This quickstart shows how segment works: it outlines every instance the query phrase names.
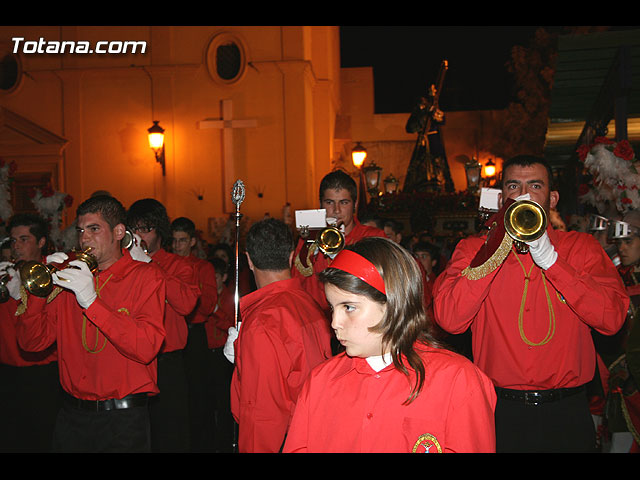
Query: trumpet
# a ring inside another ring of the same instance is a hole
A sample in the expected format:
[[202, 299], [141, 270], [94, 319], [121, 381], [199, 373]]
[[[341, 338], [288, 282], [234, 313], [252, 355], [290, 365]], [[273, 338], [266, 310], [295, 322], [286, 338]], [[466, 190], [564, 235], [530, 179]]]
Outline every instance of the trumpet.
[[[124, 236], [121, 241], [121, 246], [123, 249], [130, 250], [136, 243], [135, 237], [133, 233], [127, 229]], [[145, 241], [141, 239], [140, 245], [144, 252], [148, 254], [148, 249]]]
[[80, 260], [86, 263], [92, 273], [95, 273], [98, 269], [98, 263], [95, 257], [90, 253], [91, 247], [81, 250], [74, 249], [68, 254], [69, 258], [60, 264], [46, 264], [34, 261], [25, 261], [16, 266], [19, 273], [22, 284], [29, 293], [38, 297], [47, 297], [52, 291], [54, 287], [52, 275], [56, 272], [61, 270], [67, 267], [69, 262], [73, 260]]
[[546, 230], [548, 221], [546, 212], [540, 204], [531, 200], [521, 200], [513, 203], [506, 210], [504, 216], [504, 226], [507, 233], [514, 241], [514, 245], [518, 252], [523, 253], [528, 252], [529, 248], [525, 242], [533, 241], [541, 237]]
[[315, 240], [316, 245], [321, 252], [327, 255], [334, 255], [340, 252], [345, 247], [345, 238], [343, 233], [335, 226], [328, 226], [319, 232]]
[[299, 210], [295, 212], [296, 216], [296, 225], [301, 237], [305, 240], [308, 245], [309, 253], [316, 248], [326, 255], [335, 255], [345, 247], [345, 237], [342, 231], [338, 228], [336, 219], [331, 217], [327, 217], [325, 208], [316, 210]]

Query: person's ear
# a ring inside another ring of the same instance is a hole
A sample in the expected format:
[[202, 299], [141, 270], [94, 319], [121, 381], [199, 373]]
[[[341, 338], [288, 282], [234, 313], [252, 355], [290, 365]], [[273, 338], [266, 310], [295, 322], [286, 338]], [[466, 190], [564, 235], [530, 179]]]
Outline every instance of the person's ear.
[[113, 230], [115, 238], [119, 241], [123, 239], [125, 235], [126, 227], [122, 224], [120, 223], [115, 226]]

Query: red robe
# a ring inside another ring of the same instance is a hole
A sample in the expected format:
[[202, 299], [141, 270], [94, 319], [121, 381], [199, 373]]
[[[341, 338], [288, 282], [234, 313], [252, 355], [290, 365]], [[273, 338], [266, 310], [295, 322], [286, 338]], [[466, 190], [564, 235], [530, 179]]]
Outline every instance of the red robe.
[[[434, 288], [434, 306], [435, 320], [444, 330], [454, 334], [463, 332], [471, 326], [474, 362], [500, 387], [525, 390], [562, 388], [584, 385], [592, 379], [596, 366], [596, 356], [591, 334], [591, 327], [607, 336], [616, 333], [623, 324], [630, 300], [613, 264], [599, 244], [591, 235], [577, 232], [562, 232], [549, 227], [547, 233], [558, 254], [557, 261], [545, 272], [546, 292], [541, 269], [534, 264], [530, 254], [519, 255], [512, 251], [501, 266], [485, 277], [477, 280], [471, 280], [461, 275], [461, 271], [468, 266], [484, 242], [484, 237], [476, 236], [461, 240], [444, 272], [437, 279]], [[522, 333], [519, 329], [519, 314], [525, 286], [525, 272], [531, 271], [522, 316]], [[528, 345], [523, 338], [532, 343], [542, 343], [550, 336], [550, 341], [539, 346]], [[551, 312], [547, 302], [551, 302]]]
[[324, 314], [309, 295], [302, 289], [298, 279], [287, 279], [267, 285], [243, 297], [240, 303], [242, 321], [239, 336], [235, 343], [235, 366], [231, 387], [231, 403], [232, 413], [239, 425], [238, 445], [240, 453], [276, 453], [282, 446], [299, 391], [312, 368], [331, 356], [329, 324]]
[[[320, 252], [310, 258], [313, 265], [313, 274], [308, 276], [301, 272], [297, 265], [295, 260], [292, 269], [292, 276], [297, 277], [301, 279], [304, 287], [319, 304], [323, 308], [327, 311], [328, 307], [325, 295], [323, 284], [318, 280], [317, 275], [330, 265], [331, 259]], [[351, 245], [366, 237], [386, 237], [384, 231], [375, 227], [360, 224], [356, 218], [354, 218], [354, 226], [350, 233], [345, 236], [345, 245]], [[306, 265], [306, 255], [305, 240], [300, 237], [293, 259], [297, 259], [304, 265]]]
[[10, 297], [5, 303], [0, 304], [0, 364], [22, 367], [47, 364], [57, 360], [57, 350], [55, 344], [40, 352], [28, 352], [23, 350], [18, 344], [16, 333], [16, 326], [19, 318], [15, 315], [19, 302]]
[[218, 300], [213, 313], [208, 318], [205, 324], [205, 328], [207, 335], [208, 345], [210, 349], [220, 348], [225, 345], [228, 334], [228, 329], [235, 324], [235, 313], [234, 292], [229, 286], [225, 285], [219, 295]]
[[426, 377], [422, 392], [411, 404], [403, 405], [410, 392], [409, 379], [391, 364], [378, 372], [374, 371], [365, 359], [340, 354], [314, 369], [300, 393], [283, 452], [336, 453], [380, 453], [495, 452], [494, 412], [496, 400], [495, 390], [490, 380], [466, 358], [446, 350], [421, 346], [417, 348], [425, 365]]
[[165, 324], [166, 336], [165, 341], [161, 349], [161, 353], [165, 353], [184, 349], [187, 341], [188, 331], [186, 316], [193, 311], [200, 295], [200, 290], [194, 282], [195, 275], [193, 265], [183, 257], [168, 252], [162, 248], [153, 254], [151, 264], [158, 268], [165, 275], [167, 308], [165, 310]]
[[[18, 306], [21, 302], [9, 297], [7, 301], [0, 304], [0, 364], [22, 367], [47, 364], [57, 360], [57, 350], [55, 344], [51, 345], [48, 349], [37, 352], [29, 352], [22, 350], [18, 344], [16, 333], [16, 326], [19, 318], [15, 315]], [[40, 261], [45, 261], [44, 256]]]
[[197, 285], [200, 291], [200, 295], [195, 310], [187, 316], [187, 322], [193, 324], [203, 323], [213, 313], [217, 303], [218, 294], [215, 267], [210, 262], [192, 255], [183, 257], [193, 265], [194, 277], [192, 283]]
[[20, 348], [30, 351], [43, 351], [57, 341], [60, 379], [63, 389], [74, 397], [89, 400], [101, 400], [113, 398], [121, 398], [134, 393], [158, 393], [156, 357], [165, 337], [163, 321], [165, 306], [165, 281], [160, 271], [146, 263], [133, 260], [125, 249], [122, 258], [107, 269], [98, 273], [95, 278], [96, 289], [99, 297], [85, 310], [80, 307], [73, 292], [64, 289], [49, 304], [46, 299], [29, 295], [27, 309], [19, 318], [16, 330]]

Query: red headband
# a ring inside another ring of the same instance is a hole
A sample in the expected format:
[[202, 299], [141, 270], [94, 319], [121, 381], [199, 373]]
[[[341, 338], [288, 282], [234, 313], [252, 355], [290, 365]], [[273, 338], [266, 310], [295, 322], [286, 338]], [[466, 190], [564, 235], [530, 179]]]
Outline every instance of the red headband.
[[386, 295], [385, 286], [383, 280], [375, 266], [371, 262], [360, 255], [350, 250], [342, 250], [335, 258], [330, 265], [330, 267], [344, 271], [353, 275], [360, 279], [382, 293]]

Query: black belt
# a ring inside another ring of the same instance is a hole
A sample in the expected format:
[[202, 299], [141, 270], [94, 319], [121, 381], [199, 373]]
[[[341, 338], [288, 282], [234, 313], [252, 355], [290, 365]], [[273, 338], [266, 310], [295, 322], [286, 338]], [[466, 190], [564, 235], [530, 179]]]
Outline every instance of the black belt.
[[584, 385], [577, 387], [556, 389], [535, 391], [529, 390], [515, 390], [498, 387], [495, 388], [498, 397], [504, 399], [522, 402], [526, 405], [530, 405], [535, 406], [544, 403], [556, 401], [579, 393], [585, 391], [585, 386]]
[[131, 408], [144, 406], [148, 405], [148, 396], [146, 393], [130, 394], [122, 399], [90, 400], [79, 399], [65, 393], [65, 401], [74, 408], [87, 411], [98, 412]]

